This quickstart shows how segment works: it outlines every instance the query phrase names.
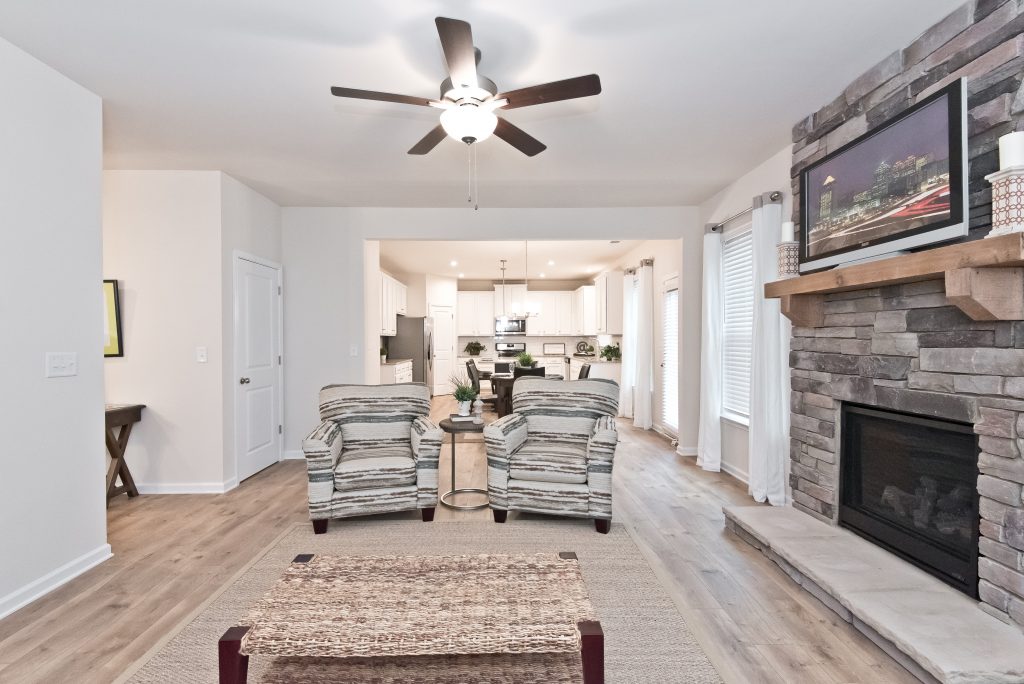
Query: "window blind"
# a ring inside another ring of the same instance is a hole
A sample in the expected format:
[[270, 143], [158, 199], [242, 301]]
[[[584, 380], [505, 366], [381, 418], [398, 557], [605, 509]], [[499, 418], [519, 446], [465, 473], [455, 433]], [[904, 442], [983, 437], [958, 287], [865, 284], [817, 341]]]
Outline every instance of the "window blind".
[[753, 244], [751, 228], [749, 224], [723, 237], [723, 302], [724, 306], [723, 325], [723, 408], [725, 412], [744, 417], [749, 417], [749, 406], [752, 342], [753, 306]]
[[674, 432], [678, 430], [678, 388], [679, 382], [678, 327], [678, 289], [673, 289], [663, 292], [662, 352], [661, 366], [662, 370], [662, 389], [661, 416], [662, 424]]

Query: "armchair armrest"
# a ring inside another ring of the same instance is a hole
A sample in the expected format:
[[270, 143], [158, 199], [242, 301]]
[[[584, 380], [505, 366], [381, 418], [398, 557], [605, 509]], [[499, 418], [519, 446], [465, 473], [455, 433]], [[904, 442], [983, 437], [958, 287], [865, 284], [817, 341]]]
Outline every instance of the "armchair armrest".
[[589, 509], [592, 517], [611, 520], [612, 514], [611, 496], [612, 488], [612, 470], [618, 436], [614, 417], [605, 416], [598, 419], [588, 440], [587, 457], [587, 482], [590, 490]]
[[483, 432], [487, 456], [488, 492], [491, 509], [507, 510], [508, 504], [507, 494], [509, 474], [509, 461], [512, 454], [522, 446], [528, 434], [526, 417], [520, 414], [512, 413], [484, 427]]
[[308, 496], [310, 516], [314, 519], [330, 517], [331, 502], [334, 489], [334, 469], [340, 457], [342, 446], [342, 431], [340, 423], [330, 420], [325, 420], [303, 440], [302, 446], [306, 461], [308, 481]]
[[416, 462], [417, 486], [417, 503], [419, 508], [431, 508], [436, 506], [438, 482], [438, 461], [443, 440], [444, 434], [440, 428], [426, 417], [421, 416], [414, 420], [411, 427], [411, 438], [413, 457]]

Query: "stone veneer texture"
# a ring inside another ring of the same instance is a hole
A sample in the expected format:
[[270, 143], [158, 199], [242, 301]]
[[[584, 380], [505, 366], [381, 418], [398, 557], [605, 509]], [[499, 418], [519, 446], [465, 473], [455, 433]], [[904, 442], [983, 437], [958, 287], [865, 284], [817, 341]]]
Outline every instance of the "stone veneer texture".
[[1024, 626], [1024, 430], [1024, 322], [975, 322], [946, 300], [943, 281], [938, 280], [826, 295], [824, 328], [794, 328], [790, 356], [792, 386], [791, 409], [791, 483], [795, 507], [813, 516], [834, 524], [838, 515], [839, 403], [846, 401], [974, 424], [980, 445], [978, 489], [980, 496], [979, 593], [987, 611]]
[[927, 31], [907, 48], [894, 52], [852, 83], [832, 102], [795, 125], [793, 130], [794, 152], [792, 171], [794, 222], [800, 222], [799, 173], [804, 168], [960, 77], [966, 77], [968, 85], [969, 186], [971, 239], [984, 236], [991, 227], [991, 187], [983, 178], [998, 169], [998, 138], [1006, 133], [1024, 129], [1024, 0], [975, 0], [964, 5]]

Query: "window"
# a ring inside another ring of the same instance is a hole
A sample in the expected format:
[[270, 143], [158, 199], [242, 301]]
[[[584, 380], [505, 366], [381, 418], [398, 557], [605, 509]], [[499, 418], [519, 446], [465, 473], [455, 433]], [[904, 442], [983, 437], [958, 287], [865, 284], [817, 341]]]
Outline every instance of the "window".
[[723, 236], [723, 302], [724, 306], [723, 327], [723, 408], [725, 415], [746, 422], [749, 412], [750, 376], [751, 370], [753, 309], [753, 245], [751, 228], [749, 223]]
[[679, 383], [678, 326], [678, 309], [679, 303], [678, 278], [673, 278], [666, 282], [662, 298], [662, 337], [661, 346], [662, 352], [661, 365], [662, 375], [661, 390], [662, 394], [661, 409], [661, 422], [664, 427], [674, 433], [678, 431], [678, 387]]

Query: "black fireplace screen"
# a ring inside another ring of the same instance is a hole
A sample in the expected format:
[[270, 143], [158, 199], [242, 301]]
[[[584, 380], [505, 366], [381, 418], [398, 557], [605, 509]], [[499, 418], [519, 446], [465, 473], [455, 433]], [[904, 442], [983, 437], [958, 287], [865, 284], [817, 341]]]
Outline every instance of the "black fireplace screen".
[[977, 597], [978, 500], [976, 487], [978, 450], [977, 439], [970, 425], [844, 403], [841, 421], [842, 439], [839, 523], [909, 561], [973, 597]]

